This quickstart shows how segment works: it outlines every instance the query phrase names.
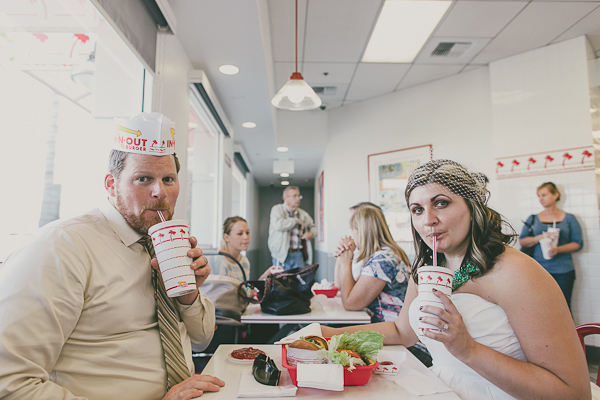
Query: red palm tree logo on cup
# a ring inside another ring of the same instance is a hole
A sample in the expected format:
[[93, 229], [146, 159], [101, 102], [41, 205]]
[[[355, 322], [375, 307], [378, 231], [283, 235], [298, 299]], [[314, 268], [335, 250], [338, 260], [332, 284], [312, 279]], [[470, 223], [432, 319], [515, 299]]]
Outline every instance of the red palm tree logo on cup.
[[173, 235], [177, 233], [176, 232], [172, 230], [169, 230], [170, 240], [173, 241]]
[[186, 233], [184, 229], [182, 229], [180, 230], [181, 236], [182, 241], [184, 238], [185, 233]]
[[159, 245], [160, 244], [162, 244], [162, 239], [164, 236], [164, 234], [160, 233], [157, 235], [160, 241]]

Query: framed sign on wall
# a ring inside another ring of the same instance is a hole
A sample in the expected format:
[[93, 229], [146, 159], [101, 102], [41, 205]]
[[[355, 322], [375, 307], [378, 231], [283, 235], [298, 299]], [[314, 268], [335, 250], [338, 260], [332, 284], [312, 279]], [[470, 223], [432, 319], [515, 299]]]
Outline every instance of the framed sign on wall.
[[371, 202], [381, 207], [395, 242], [412, 241], [412, 233], [410, 227], [410, 213], [404, 197], [404, 193], [408, 178], [415, 168], [432, 159], [432, 145], [421, 146], [368, 155], [368, 166], [369, 198]]

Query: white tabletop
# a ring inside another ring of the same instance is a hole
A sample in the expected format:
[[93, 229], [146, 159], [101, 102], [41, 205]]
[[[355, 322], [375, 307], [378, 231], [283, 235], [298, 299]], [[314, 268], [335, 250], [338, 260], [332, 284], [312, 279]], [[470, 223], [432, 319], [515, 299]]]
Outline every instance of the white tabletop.
[[[454, 392], [439, 393], [434, 395], [420, 396], [412, 395], [392, 381], [373, 373], [367, 385], [359, 386], [345, 386], [343, 391], [339, 392], [308, 388], [298, 388], [296, 398], [325, 399], [357, 399], [364, 400], [370, 398], [382, 400], [461, 400]], [[225, 381], [225, 386], [218, 392], [206, 392], [197, 400], [229, 400], [237, 398], [237, 393], [241, 375], [244, 369], [251, 369], [252, 365], [243, 365], [235, 364], [227, 360], [230, 353], [235, 349], [250, 346], [246, 345], [220, 345], [202, 372], [204, 374], [215, 376]], [[404, 364], [422, 373], [431, 373], [421, 362], [402, 346], [385, 346], [384, 349], [406, 353], [407, 357]], [[282, 350], [281, 345], [258, 345], [251, 345], [251, 346], [265, 351], [276, 363], [283, 375], [289, 373], [281, 364]]]
[[364, 311], [349, 311], [345, 310], [340, 297], [327, 298], [327, 304], [322, 308], [313, 308], [310, 313], [294, 315], [274, 315], [262, 313], [259, 304], [250, 304], [244, 313], [241, 318], [241, 322], [247, 324], [300, 323], [300, 324], [317, 322], [322, 323], [349, 324], [367, 324], [371, 322], [370, 316]]

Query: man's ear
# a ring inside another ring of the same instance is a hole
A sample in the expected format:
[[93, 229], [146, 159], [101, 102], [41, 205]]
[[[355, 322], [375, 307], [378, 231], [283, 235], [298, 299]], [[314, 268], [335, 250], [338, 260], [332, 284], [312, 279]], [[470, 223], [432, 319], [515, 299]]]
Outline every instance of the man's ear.
[[116, 187], [115, 189], [116, 184], [116, 180], [112, 173], [108, 173], [105, 177], [105, 187], [110, 197], [115, 197], [116, 193]]

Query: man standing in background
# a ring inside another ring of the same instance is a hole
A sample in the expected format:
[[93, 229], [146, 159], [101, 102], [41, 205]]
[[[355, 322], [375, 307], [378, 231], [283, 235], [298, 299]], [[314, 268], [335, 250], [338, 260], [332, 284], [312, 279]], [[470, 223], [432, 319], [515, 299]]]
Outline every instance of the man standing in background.
[[304, 266], [304, 259], [303, 254], [307, 249], [307, 243], [314, 238], [316, 231], [316, 227], [313, 220], [307, 212], [299, 208], [302, 198], [299, 188], [295, 186], [288, 186], [283, 193], [283, 204], [273, 205], [270, 215], [268, 246], [271, 253], [273, 265], [282, 265], [285, 270]]

